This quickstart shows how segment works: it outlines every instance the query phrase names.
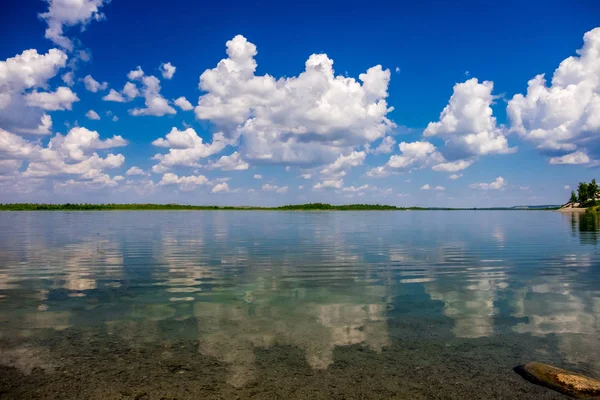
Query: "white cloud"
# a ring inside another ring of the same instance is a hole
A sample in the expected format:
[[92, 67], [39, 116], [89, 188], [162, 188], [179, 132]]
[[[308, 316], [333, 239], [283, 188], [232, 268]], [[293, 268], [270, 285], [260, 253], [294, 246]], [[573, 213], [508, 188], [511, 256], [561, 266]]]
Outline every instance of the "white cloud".
[[391, 173], [388, 168], [385, 167], [387, 166], [378, 166], [380, 167], [375, 167], [371, 169], [367, 172], [367, 176], [369, 177], [376, 178], [380, 178], [385, 177], [390, 175]]
[[506, 181], [503, 177], [499, 176], [496, 180], [490, 183], [475, 183], [468, 186], [473, 189], [486, 190], [500, 190], [504, 189], [506, 185]]
[[358, 165], [362, 165], [366, 157], [366, 152], [362, 151], [359, 152], [355, 151], [345, 156], [341, 155], [331, 164], [327, 166], [320, 171], [321, 174], [335, 176], [344, 176], [347, 170]]
[[227, 43], [228, 58], [221, 60], [216, 68], [205, 71], [200, 78], [200, 88], [207, 93], [201, 96], [195, 112], [198, 119], [211, 121], [229, 137], [236, 139], [241, 135], [244, 139], [241, 151], [245, 159], [252, 161], [301, 165], [321, 165], [333, 162], [339, 154], [346, 154], [355, 148], [384, 137], [395, 125], [385, 117], [390, 110], [385, 100], [390, 76], [390, 71], [375, 66], [359, 76], [359, 80], [334, 75], [333, 61], [324, 54], [312, 54], [305, 64], [305, 71], [296, 77], [276, 79], [269, 75], [256, 75], [256, 47], [239, 34]]
[[312, 174], [310, 173], [305, 173], [301, 174], [302, 175], [300, 176], [304, 179], [308, 180], [312, 178]]
[[565, 185], [564, 188], [566, 190], [571, 190], [571, 187], [569, 185]]
[[144, 73], [140, 66], [139, 66], [134, 70], [130, 71], [127, 76], [129, 80], [137, 80], [141, 79], [144, 75]]
[[47, 114], [43, 114], [40, 119], [40, 123], [35, 129], [23, 128], [17, 129], [18, 132], [23, 133], [27, 133], [37, 135], [48, 135], [52, 133], [51, 131], [53, 123], [51, 117]]
[[83, 79], [85, 87], [88, 91], [95, 93], [99, 91], [106, 90], [108, 86], [107, 82], [100, 83], [94, 79], [91, 75], [88, 75]]
[[212, 189], [212, 193], [227, 192], [229, 192], [229, 187], [227, 183], [218, 183], [220, 184], [216, 184]]
[[446, 157], [452, 160], [460, 159], [489, 154], [504, 154], [514, 152], [516, 148], [509, 148], [503, 129], [499, 128], [493, 115], [491, 106], [495, 98], [492, 94], [493, 82], [489, 81], [478, 82], [477, 78], [472, 78], [463, 83], [459, 83], [454, 86], [454, 91], [447, 106], [442, 111], [439, 122], [430, 122], [424, 132], [424, 136], [441, 136], [447, 139], [444, 152]]
[[210, 181], [206, 177], [202, 175], [198, 175], [184, 176], [180, 177], [173, 173], [165, 173], [157, 185], [161, 186], [174, 185], [179, 185], [180, 191], [189, 191], [193, 190], [198, 186], [205, 185], [209, 185]]
[[553, 157], [549, 159], [549, 164], [586, 164], [590, 162], [590, 158], [585, 152], [581, 151], [575, 152], [558, 157]]
[[169, 62], [161, 64], [160, 69], [161, 72], [164, 79], [168, 79], [168, 80], [172, 79], [173, 76], [176, 70], [176, 67], [174, 66]]
[[204, 143], [202, 138], [198, 136], [194, 129], [190, 128], [180, 132], [177, 128], [172, 128], [171, 132], [167, 134], [165, 139], [160, 138], [151, 143], [155, 146], [169, 148], [168, 154], [157, 154], [152, 158], [160, 162], [152, 168], [153, 172], [164, 172], [174, 166], [200, 167], [199, 160], [218, 153], [224, 149], [229, 144], [220, 133], [213, 135], [212, 143]]
[[155, 76], [142, 76], [142, 80], [144, 87], [142, 91], [145, 101], [146, 108], [136, 108], [129, 111], [132, 116], [163, 116], [167, 114], [176, 114], [176, 110], [170, 106], [168, 101], [160, 95], [160, 82]]
[[93, 110], [90, 110], [86, 113], [86, 117], [92, 120], [100, 120], [100, 115], [99, 117], [98, 113]]
[[263, 192], [264, 191], [268, 192], [270, 191], [274, 191], [278, 193], [283, 193], [287, 192], [288, 188], [288, 186], [279, 186], [270, 184], [266, 183], [268, 184], [263, 184], [261, 188]]
[[363, 191], [368, 190], [370, 186], [367, 184], [366, 184], [359, 187], [351, 186], [342, 188], [342, 191], [347, 192], [359, 192]]
[[145, 171], [140, 168], [136, 166], [132, 166], [134, 167], [129, 168], [126, 173], [127, 176], [144, 176], [148, 175]]
[[72, 110], [72, 103], [79, 101], [78, 96], [67, 87], [60, 87], [54, 92], [41, 92], [35, 91], [25, 95], [25, 99], [28, 105], [34, 107], [38, 107], [47, 111]]
[[125, 146], [127, 142], [120, 136], [115, 136], [109, 139], [101, 140], [98, 133], [82, 127], [74, 127], [65, 136], [58, 134], [51, 139], [45, 149], [36, 143], [27, 141], [0, 129], [0, 154], [3, 158], [12, 159], [26, 159], [29, 163], [22, 176], [28, 178], [40, 178], [64, 175], [77, 175], [79, 180], [89, 180], [100, 179], [106, 169], [118, 168], [122, 165], [125, 159], [123, 155], [110, 153], [103, 158], [96, 151]]
[[330, 180], [325, 180], [314, 185], [313, 188], [317, 190], [327, 188], [333, 188], [338, 189], [342, 188], [343, 184], [343, 179], [335, 180], [336, 179], [332, 179]]
[[118, 92], [113, 89], [110, 89], [109, 93], [101, 99], [105, 101], [110, 101], [122, 103], [125, 102], [125, 98]]
[[194, 109], [193, 105], [183, 96], [181, 96], [174, 101], [175, 106], [176, 105], [184, 111], [189, 111]]
[[75, 82], [74, 77], [74, 72], [72, 71], [71, 71], [64, 73], [61, 77], [61, 78], [66, 85], [69, 86], [73, 86]]
[[[37, 93], [38, 89], [48, 89], [48, 82], [51, 78], [55, 77], [61, 68], [65, 67], [67, 60], [67, 55], [60, 50], [52, 49], [45, 54], [41, 54], [32, 49], [0, 62], [0, 126], [11, 131], [35, 134], [50, 134], [51, 119], [35, 101], [41, 95], [27, 92], [29, 88], [37, 90], [32, 93]], [[67, 91], [61, 90], [57, 95], [64, 95]], [[27, 99], [33, 100], [32, 105]]]
[[249, 164], [243, 160], [237, 151], [228, 156], [223, 156], [218, 160], [208, 165], [208, 169], [220, 169], [224, 171], [242, 170], [246, 170], [249, 168]]
[[114, 115], [112, 118], [112, 120], [113, 122], [117, 122], [119, 120], [118, 116]]
[[388, 154], [392, 152], [395, 144], [396, 144], [396, 142], [394, 138], [390, 136], [385, 136], [379, 145], [373, 152], [375, 154]]
[[[591, 154], [593, 159], [597, 159], [600, 146], [600, 78], [600, 28], [596, 28], [584, 34], [584, 46], [577, 52], [577, 56], [571, 56], [562, 61], [554, 73], [549, 88], [543, 74], [538, 75], [529, 81], [526, 95], [517, 94], [508, 102], [507, 113], [511, 122], [511, 128], [517, 132], [524, 138], [534, 143], [544, 152], [563, 154], [567, 160], [574, 160], [578, 163], [587, 163], [591, 161], [587, 154]], [[561, 163], [562, 157], [551, 157], [550, 163], [556, 164]], [[572, 153], [571, 158], [564, 153]]]
[[392, 155], [386, 164], [383, 166], [373, 168], [366, 174], [370, 177], [383, 177], [387, 176], [393, 171], [408, 171], [422, 168], [445, 161], [443, 156], [438, 152], [433, 144], [425, 141], [418, 141], [409, 143], [405, 142], [400, 142], [399, 147], [401, 155]]
[[456, 180], [463, 176], [463, 174], [452, 174], [448, 177], [451, 178], [449, 179]]
[[102, 20], [105, 16], [98, 10], [109, 1], [101, 0], [46, 0], [49, 4], [48, 11], [39, 15], [49, 25], [45, 32], [45, 37], [60, 46], [70, 51], [73, 50], [73, 41], [64, 35], [64, 28], [80, 25], [83, 31], [88, 23], [93, 20]]
[[445, 189], [445, 187], [441, 186], [436, 186], [434, 189], [434, 190], [439, 191], [444, 191]]
[[56, 182], [54, 185], [55, 189], [60, 188], [67, 188], [65, 189], [73, 188], [80, 189], [97, 190], [109, 187], [117, 187], [124, 177], [118, 175], [113, 177], [107, 174], [99, 174], [94, 176], [90, 176], [89, 179], [80, 180], [70, 179], [64, 182]]
[[423, 185], [420, 189], [421, 190], [430, 190], [431, 188], [429, 184], [427, 184]]
[[433, 171], [455, 172], [463, 170], [469, 167], [475, 160], [457, 160], [452, 162], [447, 162], [441, 163], [432, 167]]
[[262, 179], [262, 175], [258, 174], [256, 174], [252, 177], [255, 179], [260, 180]]
[[139, 91], [137, 87], [134, 83], [131, 82], [127, 82], [124, 86], [122, 92], [130, 101], [140, 95]]

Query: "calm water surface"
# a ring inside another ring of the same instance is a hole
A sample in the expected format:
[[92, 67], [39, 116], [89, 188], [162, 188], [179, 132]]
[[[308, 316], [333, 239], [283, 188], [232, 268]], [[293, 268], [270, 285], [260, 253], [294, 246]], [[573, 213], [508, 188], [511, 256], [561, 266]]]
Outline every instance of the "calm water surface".
[[600, 262], [597, 219], [579, 215], [540, 211], [316, 212], [192, 212], [0, 212], [0, 398], [113, 398], [117, 399], [262, 398], [562, 398], [558, 394], [523, 380], [511, 368], [528, 361], [543, 361], [600, 378]]

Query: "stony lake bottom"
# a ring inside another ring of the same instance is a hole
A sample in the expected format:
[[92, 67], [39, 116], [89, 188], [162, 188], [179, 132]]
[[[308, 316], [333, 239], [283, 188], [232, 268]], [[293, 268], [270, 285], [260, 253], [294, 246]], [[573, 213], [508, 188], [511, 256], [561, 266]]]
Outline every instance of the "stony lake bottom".
[[600, 379], [600, 260], [597, 216], [546, 211], [480, 211], [290, 212], [250, 211], [116, 211], [108, 212], [0, 212], [0, 399], [228, 399], [232, 398], [413, 399], [558, 399], [566, 397], [525, 380], [512, 369], [529, 361], [542, 361]]

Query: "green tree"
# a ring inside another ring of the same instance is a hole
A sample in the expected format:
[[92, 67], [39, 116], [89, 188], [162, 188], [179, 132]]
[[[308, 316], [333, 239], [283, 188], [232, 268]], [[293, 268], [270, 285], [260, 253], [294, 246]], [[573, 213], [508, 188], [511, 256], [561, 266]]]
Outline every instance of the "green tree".
[[593, 200], [594, 200], [600, 189], [597, 184], [595, 179], [592, 179], [591, 183], [588, 186], [588, 197]]
[[576, 203], [578, 200], [578, 198], [575, 192], [573, 190], [571, 193], [570, 202], [572, 203]]
[[585, 202], [589, 199], [588, 192], [588, 184], [584, 182], [580, 182], [578, 186], [578, 199], [580, 203], [584, 203]]

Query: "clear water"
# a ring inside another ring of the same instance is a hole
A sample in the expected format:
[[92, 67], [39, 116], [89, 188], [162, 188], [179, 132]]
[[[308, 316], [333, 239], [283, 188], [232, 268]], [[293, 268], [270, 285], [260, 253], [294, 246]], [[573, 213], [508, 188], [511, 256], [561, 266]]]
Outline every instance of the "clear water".
[[600, 378], [600, 260], [596, 217], [544, 211], [311, 212], [228, 211], [224, 212], [126, 212], [0, 212], [0, 377], [0, 396], [60, 398], [305, 398], [561, 398], [556, 393], [525, 381], [511, 370], [521, 362], [542, 361]]

